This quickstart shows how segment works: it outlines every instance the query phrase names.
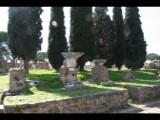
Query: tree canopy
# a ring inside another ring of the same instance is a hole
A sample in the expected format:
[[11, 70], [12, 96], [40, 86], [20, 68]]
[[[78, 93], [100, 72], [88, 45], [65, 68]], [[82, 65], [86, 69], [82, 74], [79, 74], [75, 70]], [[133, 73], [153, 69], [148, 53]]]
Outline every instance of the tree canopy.
[[63, 52], [67, 51], [67, 41], [65, 35], [64, 17], [63, 7], [52, 7], [51, 10], [51, 17], [49, 29], [50, 29], [49, 33], [49, 37], [48, 42], [49, 43], [48, 48], [48, 57], [51, 64], [54, 69], [58, 72], [60, 68], [63, 63], [64, 58], [61, 54], [61, 52]]
[[151, 60], [156, 60], [154, 59], [160, 60], [160, 55], [159, 55], [155, 53], [150, 53], [146, 55], [146, 59]]
[[41, 50], [42, 39], [41, 35], [42, 25], [42, 21], [40, 17], [43, 11], [41, 7], [9, 7], [9, 18], [8, 27], [9, 43], [9, 47], [14, 58], [19, 58], [23, 59], [25, 64], [24, 67], [27, 73], [28, 73], [28, 66], [29, 60], [34, 58], [38, 50]]
[[124, 30], [126, 41], [126, 53], [125, 66], [129, 69], [139, 69], [144, 66], [144, 63], [146, 59], [146, 41], [144, 39], [144, 35], [141, 27], [141, 23], [140, 18], [139, 11], [138, 7], [126, 7], [125, 12], [124, 26]]
[[7, 60], [12, 60], [12, 57], [9, 49], [8, 48], [8, 33], [3, 31], [0, 31], [0, 66], [3, 66], [3, 68], [5, 63], [3, 63], [9, 61]]
[[103, 64], [109, 68], [111, 68], [114, 63], [114, 39], [113, 28], [113, 24], [111, 20], [109, 15], [107, 15], [108, 8], [106, 7], [95, 7], [94, 16], [94, 23], [95, 31], [95, 35], [96, 41], [95, 39], [96, 53], [96, 58], [101, 59], [105, 59], [107, 60], [105, 64]]
[[125, 56], [125, 51], [126, 51], [125, 47], [125, 43], [124, 28], [124, 24], [123, 20], [122, 11], [121, 7], [113, 7], [113, 17], [114, 33], [115, 49], [115, 64], [118, 69], [122, 69], [121, 68], [124, 62]]
[[95, 50], [94, 43], [95, 45], [94, 30], [92, 14], [92, 7], [71, 7], [71, 18], [70, 25], [71, 23], [70, 32], [70, 37], [69, 41], [70, 49], [71, 52], [84, 52], [85, 54], [79, 58], [78, 59], [77, 64], [81, 71], [85, 70], [84, 69], [84, 66], [86, 61], [92, 61], [94, 58], [95, 54]]

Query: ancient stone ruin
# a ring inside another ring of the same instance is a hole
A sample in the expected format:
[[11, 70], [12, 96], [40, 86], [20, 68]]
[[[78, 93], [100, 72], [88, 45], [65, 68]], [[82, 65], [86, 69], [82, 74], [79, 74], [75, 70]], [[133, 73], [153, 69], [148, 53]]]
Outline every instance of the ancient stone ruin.
[[9, 81], [10, 79], [9, 83], [10, 81], [9, 86], [9, 91], [11, 92], [19, 90], [25, 87], [26, 83], [26, 76], [25, 78], [26, 73], [25, 70], [21, 69], [12, 69], [11, 71], [10, 69], [9, 76]]
[[61, 65], [60, 72], [60, 79], [63, 83], [65, 86], [65, 88], [70, 89], [75, 89], [80, 88], [85, 86], [81, 83], [83, 82], [78, 82], [77, 79], [77, 75], [76, 64], [76, 60], [84, 54], [83, 52], [63, 52], [61, 53], [62, 55], [65, 59], [62, 66]]
[[135, 75], [128, 71], [126, 71], [123, 73], [122, 80], [125, 81], [134, 81], [135, 79]]
[[157, 78], [158, 79], [160, 79], [160, 68], [157, 68], [155, 75]]
[[3, 73], [1, 74], [6, 73], [7, 73], [9, 69], [9, 68], [6, 63], [5, 61], [1, 60], [0, 61], [0, 73]]
[[96, 59], [92, 61], [92, 65], [93, 67], [91, 73], [92, 71], [92, 79], [95, 83], [99, 83], [103, 85], [113, 85], [114, 83], [109, 80], [109, 77], [107, 68], [104, 66], [102, 65], [107, 61], [104, 59]]

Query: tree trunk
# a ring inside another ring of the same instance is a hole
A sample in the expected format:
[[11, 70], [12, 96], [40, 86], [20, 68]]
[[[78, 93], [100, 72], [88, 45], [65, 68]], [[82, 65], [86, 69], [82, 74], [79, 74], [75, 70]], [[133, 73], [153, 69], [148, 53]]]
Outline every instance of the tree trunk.
[[24, 68], [26, 72], [26, 74], [29, 74], [28, 68], [29, 66], [29, 60], [27, 59], [25, 60], [24, 61]]
[[121, 68], [118, 68], [118, 70], [121, 70]]
[[81, 66], [80, 64], [80, 69], [78, 70], [83, 71], [84, 71], [84, 66]]

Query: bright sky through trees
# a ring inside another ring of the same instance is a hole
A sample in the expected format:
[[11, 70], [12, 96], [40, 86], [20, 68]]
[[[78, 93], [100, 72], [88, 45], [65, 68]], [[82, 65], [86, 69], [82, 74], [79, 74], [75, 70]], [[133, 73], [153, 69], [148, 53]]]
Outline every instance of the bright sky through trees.
[[[139, 15], [141, 16], [140, 19], [142, 23], [142, 29], [144, 33], [144, 37], [146, 42], [147, 42], [147, 53], [155, 53], [159, 55], [160, 55], [160, 18], [160, 7], [138, 7], [139, 9]], [[43, 40], [42, 47], [42, 51], [46, 52], [48, 47], [48, 38], [49, 30], [50, 12], [50, 7], [43, 7], [44, 13], [43, 11], [41, 19], [42, 17], [43, 24], [42, 22], [43, 28], [42, 34]], [[8, 7], [0, 7], [0, 15], [4, 17], [1, 17], [0, 19], [0, 31], [7, 31], [8, 19]], [[67, 40], [68, 40], [70, 25], [69, 26], [70, 18], [70, 7], [64, 7], [65, 16], [65, 20], [66, 32]], [[112, 7], [108, 7], [109, 9], [108, 13], [112, 20]], [[123, 16], [124, 18], [125, 7], [122, 7], [123, 12]]]

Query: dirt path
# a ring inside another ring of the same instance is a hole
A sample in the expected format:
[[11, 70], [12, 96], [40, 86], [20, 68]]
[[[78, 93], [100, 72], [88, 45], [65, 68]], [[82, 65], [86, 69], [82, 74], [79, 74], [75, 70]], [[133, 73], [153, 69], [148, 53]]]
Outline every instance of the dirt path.
[[139, 104], [133, 104], [132, 107], [131, 107], [121, 110], [120, 110], [112, 113], [160, 113], [160, 100], [155, 100], [155, 101]]

